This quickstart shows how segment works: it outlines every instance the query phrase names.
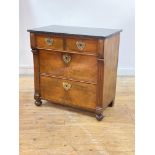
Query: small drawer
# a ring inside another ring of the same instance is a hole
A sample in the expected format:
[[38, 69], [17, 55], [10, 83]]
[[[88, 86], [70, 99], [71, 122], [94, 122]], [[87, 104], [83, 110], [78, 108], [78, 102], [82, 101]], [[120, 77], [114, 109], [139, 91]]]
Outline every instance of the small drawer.
[[62, 52], [52, 51], [39, 50], [39, 55], [40, 69], [40, 73], [43, 74], [48, 74], [53, 75], [59, 77], [63, 77], [76, 80], [79, 81], [87, 81], [91, 83], [96, 83], [97, 79], [97, 60], [95, 56], [83, 55], [79, 54], [67, 53]]
[[36, 38], [36, 44], [37, 48], [49, 49], [58, 50], [63, 50], [63, 39], [60, 37], [49, 35], [37, 35]]
[[97, 53], [97, 40], [93, 39], [87, 39], [71, 38], [67, 38], [66, 41], [66, 50], [69, 51], [75, 51], [84, 52]]
[[87, 109], [95, 109], [96, 105], [96, 85], [89, 84], [77, 82], [75, 82], [67, 80], [59, 79], [43, 76], [41, 76], [40, 79], [40, 86], [41, 98], [52, 101], [58, 103], [74, 106], [75, 106]]

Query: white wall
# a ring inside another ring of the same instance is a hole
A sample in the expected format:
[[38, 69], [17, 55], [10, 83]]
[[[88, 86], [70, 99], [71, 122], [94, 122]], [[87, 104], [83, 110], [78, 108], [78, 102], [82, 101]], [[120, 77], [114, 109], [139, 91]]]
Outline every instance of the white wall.
[[20, 0], [20, 46], [19, 50], [20, 56], [20, 73], [28, 73], [32, 72], [33, 61], [32, 60], [32, 54], [30, 50], [29, 34], [26, 30], [30, 28], [50, 25], [54, 24], [55, 25], [84, 26], [91, 27], [114, 28], [123, 29], [123, 32], [121, 34], [120, 47], [119, 60], [118, 73], [121, 75], [134, 75], [134, 41], [135, 43], [134, 36], [134, 0], [77, 0], [79, 1], [71, 0]]

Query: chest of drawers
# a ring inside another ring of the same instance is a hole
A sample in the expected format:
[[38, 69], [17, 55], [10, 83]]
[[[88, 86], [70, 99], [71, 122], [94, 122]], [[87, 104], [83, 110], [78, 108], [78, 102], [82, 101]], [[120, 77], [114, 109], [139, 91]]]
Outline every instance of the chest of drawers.
[[71, 27], [63, 26], [58, 26], [54, 25], [52, 26], [42, 27], [29, 30], [30, 34], [31, 49], [32, 49], [34, 65], [34, 81], [35, 91], [34, 95], [35, 103], [38, 107], [42, 104], [42, 100], [47, 100], [52, 102], [77, 108], [89, 111], [94, 112], [97, 120], [103, 120], [103, 111], [106, 107], [114, 105], [116, 87], [117, 67], [118, 62], [119, 42], [120, 34], [121, 30], [94, 28]]

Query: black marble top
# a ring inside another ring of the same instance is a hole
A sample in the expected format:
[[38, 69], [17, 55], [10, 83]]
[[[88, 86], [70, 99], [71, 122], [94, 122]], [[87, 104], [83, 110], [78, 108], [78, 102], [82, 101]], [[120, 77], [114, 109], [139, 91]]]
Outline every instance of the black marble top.
[[52, 26], [48, 26], [36, 28], [27, 30], [28, 32], [39, 33], [47, 33], [61, 35], [66, 35], [85, 36], [97, 38], [104, 38], [109, 37], [122, 31], [121, 29], [112, 29], [98, 28], [94, 28], [80, 27], [64, 26], [54, 25], [50, 25]]

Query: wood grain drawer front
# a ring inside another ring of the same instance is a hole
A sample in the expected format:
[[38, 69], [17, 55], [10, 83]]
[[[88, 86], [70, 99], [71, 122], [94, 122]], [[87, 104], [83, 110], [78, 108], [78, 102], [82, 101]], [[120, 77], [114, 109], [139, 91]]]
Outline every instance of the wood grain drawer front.
[[81, 107], [87, 109], [95, 109], [96, 105], [96, 85], [89, 84], [77, 82], [69, 81], [48, 77], [41, 76], [40, 78], [40, 82], [41, 98], [48, 100], [50, 100], [57, 103], [66, 104], [70, 105], [75, 106]]
[[93, 39], [80, 39], [76, 38], [78, 39], [68, 38], [66, 40], [66, 50], [70, 51], [74, 51], [85, 52], [97, 53], [97, 40]]
[[[51, 75], [60, 76], [79, 81], [88, 81], [96, 83], [97, 79], [97, 61], [96, 57], [92, 56], [83, 55], [59, 52], [49, 51], [41, 50], [39, 51], [40, 65], [40, 73], [51, 74]], [[67, 59], [67, 63], [66, 61]]]
[[58, 50], [63, 50], [63, 39], [60, 37], [53, 36], [49, 35], [37, 35], [36, 38], [36, 44], [37, 48], [49, 49]]

